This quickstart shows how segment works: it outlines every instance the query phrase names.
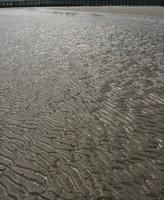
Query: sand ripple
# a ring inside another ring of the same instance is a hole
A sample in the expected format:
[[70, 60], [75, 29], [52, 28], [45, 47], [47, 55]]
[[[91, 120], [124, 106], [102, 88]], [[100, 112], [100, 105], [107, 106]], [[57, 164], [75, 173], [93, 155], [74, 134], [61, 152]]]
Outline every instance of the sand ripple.
[[164, 193], [163, 181], [164, 163], [164, 55], [164, 23], [163, 19], [106, 14], [99, 15], [70, 13], [49, 11], [42, 9], [5, 9], [0, 11], [0, 143], [0, 199], [7, 200], [117, 200], [152, 200], [163, 199]]

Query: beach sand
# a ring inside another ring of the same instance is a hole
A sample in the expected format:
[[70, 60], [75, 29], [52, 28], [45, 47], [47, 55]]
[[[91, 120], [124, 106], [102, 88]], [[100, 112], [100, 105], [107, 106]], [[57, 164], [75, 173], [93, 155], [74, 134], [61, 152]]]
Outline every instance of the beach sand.
[[76, 7], [54, 7], [50, 9], [54, 9], [56, 10], [73, 11], [90, 12], [111, 13], [124, 14], [140, 15], [153, 16], [155, 16], [164, 17], [164, 7], [160, 7], [142, 6], [133, 6], [135, 7], [129, 6], [91, 6], [84, 6], [78, 7], [74, 6]]
[[156, 200], [163, 200], [164, 192], [163, 164], [164, 160], [164, 53], [164, 18], [113, 14], [81, 13], [70, 10], [102, 10], [106, 8], [82, 7], [62, 8], [71, 12], [60, 11], [47, 8], [33, 7], [35, 8], [10, 8], [0, 9], [0, 200]]

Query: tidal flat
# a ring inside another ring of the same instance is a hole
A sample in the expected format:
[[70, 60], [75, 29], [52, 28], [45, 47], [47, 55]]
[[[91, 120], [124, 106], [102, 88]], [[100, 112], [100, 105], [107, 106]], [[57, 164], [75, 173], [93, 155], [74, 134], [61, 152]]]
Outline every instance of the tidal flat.
[[0, 200], [163, 200], [164, 196], [164, 54], [164, 18], [148, 16], [136, 16], [120, 14], [86, 13], [73, 11], [69, 12], [43, 8], [8, 8], [0, 10]]

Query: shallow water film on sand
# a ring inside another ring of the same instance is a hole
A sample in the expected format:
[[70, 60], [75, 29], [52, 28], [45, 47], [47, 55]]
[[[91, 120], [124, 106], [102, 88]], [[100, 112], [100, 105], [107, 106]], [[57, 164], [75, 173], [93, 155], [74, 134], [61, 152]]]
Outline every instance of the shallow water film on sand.
[[49, 10], [45, 8], [28, 9], [20, 8], [18, 9], [6, 9], [0, 10], [0, 200], [146, 200], [164, 200], [164, 194], [164, 51], [164, 22], [163, 18], [91, 13], [80, 13]]

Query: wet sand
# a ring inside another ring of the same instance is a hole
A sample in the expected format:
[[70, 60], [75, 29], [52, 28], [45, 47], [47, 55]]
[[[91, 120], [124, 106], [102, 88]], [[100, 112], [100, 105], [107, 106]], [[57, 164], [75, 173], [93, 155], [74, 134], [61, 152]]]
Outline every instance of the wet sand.
[[16, 8], [14, 9], [0, 9], [0, 16], [0, 200], [162, 200], [164, 195], [164, 164], [164, 45], [164, 22], [162, 18], [95, 13], [57, 11], [46, 8]]
[[58, 10], [73, 11], [90, 12], [107, 13], [124, 14], [138, 15], [153, 16], [164, 17], [164, 7], [160, 7], [142, 6], [136, 7], [138, 6], [87, 6], [78, 7], [74, 6], [76, 7], [61, 7], [49, 8], [52, 9]]

